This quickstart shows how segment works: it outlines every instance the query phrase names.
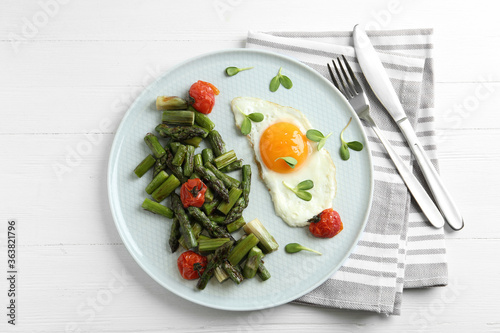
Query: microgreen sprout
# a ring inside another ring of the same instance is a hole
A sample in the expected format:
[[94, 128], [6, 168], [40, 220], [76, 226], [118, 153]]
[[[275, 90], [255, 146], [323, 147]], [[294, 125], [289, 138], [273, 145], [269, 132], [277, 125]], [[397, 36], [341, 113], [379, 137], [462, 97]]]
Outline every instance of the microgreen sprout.
[[280, 68], [277, 75], [271, 80], [269, 87], [270, 91], [273, 92], [277, 91], [280, 86], [281, 85], [287, 89], [291, 89], [293, 85], [293, 84], [290, 78], [286, 76], [281, 74], [282, 68], [281, 66]]
[[240, 68], [236, 67], [227, 67], [225, 70], [226, 74], [229, 76], [233, 76], [239, 73], [239, 72], [252, 69], [253, 67]]
[[319, 252], [306, 247], [298, 243], [290, 243], [285, 246], [285, 251], [288, 253], [296, 253], [304, 250], [307, 251], [315, 253], [319, 255], [321, 255], [323, 254]]
[[311, 190], [314, 186], [314, 184], [312, 180], [306, 180], [301, 182], [294, 188], [289, 185], [283, 181], [283, 185], [290, 190], [295, 193], [296, 196], [305, 201], [309, 201], [313, 198], [311, 193], [306, 190]]
[[361, 151], [363, 148], [363, 144], [357, 141], [346, 142], [343, 137], [344, 132], [350, 124], [352, 120], [352, 116], [349, 121], [340, 134], [341, 144], [340, 151], [340, 155], [342, 159], [347, 161], [350, 157], [350, 155], [349, 148], [355, 151]]

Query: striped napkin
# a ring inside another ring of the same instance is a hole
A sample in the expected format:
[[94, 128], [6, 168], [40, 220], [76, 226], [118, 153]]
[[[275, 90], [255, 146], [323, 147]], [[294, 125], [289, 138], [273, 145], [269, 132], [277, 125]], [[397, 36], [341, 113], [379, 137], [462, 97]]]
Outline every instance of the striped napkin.
[[[415, 203], [375, 133], [370, 128], [364, 127], [372, 153], [374, 168], [374, 197], [370, 215], [364, 232], [356, 248], [341, 268], [321, 286], [294, 302], [326, 307], [373, 311], [388, 314], [400, 315], [403, 289], [446, 285], [448, 280], [446, 254], [443, 229], [434, 229]], [[437, 168], [435, 133], [434, 128], [434, 88], [431, 29], [413, 29], [409, 30], [377, 31], [367, 32], [385, 67], [407, 114], [427, 153]], [[417, 164], [414, 164], [410, 149], [395, 123], [374, 95], [367, 84], [355, 57], [351, 32], [249, 32], [246, 47], [264, 49], [288, 55], [297, 59], [314, 69], [330, 80], [326, 64], [339, 55], [345, 55], [367, 93], [371, 106], [372, 116], [398, 153], [419, 178], [423, 179]]]

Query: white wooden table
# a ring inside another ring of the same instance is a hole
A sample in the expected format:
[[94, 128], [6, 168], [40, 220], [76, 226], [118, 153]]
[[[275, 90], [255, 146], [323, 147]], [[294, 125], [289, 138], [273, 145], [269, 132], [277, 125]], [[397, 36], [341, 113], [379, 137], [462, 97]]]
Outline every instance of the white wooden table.
[[[500, 113], [498, 107], [500, 100], [500, 24], [497, 1], [359, 1], [239, 0], [141, 1], [55, 0], [27, 1], [1, 0], [0, 5], [0, 251], [0, 319], [0, 332], [166, 332], [254, 332], [281, 331], [292, 332], [352, 332], [364, 330], [371, 332], [500, 332], [500, 299], [498, 253], [500, 245], [500, 226], [497, 209], [500, 198], [500, 148]], [[464, 231], [447, 233], [450, 282], [449, 287], [405, 291], [401, 317], [386, 317], [370, 313], [326, 309], [287, 304], [263, 312], [226, 312], [202, 307], [184, 300], [167, 291], [146, 275], [127, 252], [114, 226], [107, 201], [106, 167], [113, 135], [125, 111], [142, 89], [168, 68], [185, 59], [211, 51], [243, 46], [247, 30], [350, 30], [356, 23], [370, 23], [369, 27], [386, 29], [420, 27], [435, 27], [436, 101], [438, 112], [439, 152], [443, 178], [458, 203], [467, 223]], [[7, 324], [7, 223], [10, 218], [17, 220], [17, 315], [15, 327]]]

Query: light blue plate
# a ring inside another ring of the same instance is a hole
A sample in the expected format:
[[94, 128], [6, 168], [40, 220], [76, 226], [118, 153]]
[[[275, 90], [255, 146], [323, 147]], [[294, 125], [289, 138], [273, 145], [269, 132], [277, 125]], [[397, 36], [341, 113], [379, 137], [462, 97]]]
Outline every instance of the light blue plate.
[[[136, 100], [125, 115], [115, 136], [110, 156], [108, 170], [108, 194], [114, 221], [124, 243], [135, 260], [153, 279], [172, 292], [190, 301], [213, 308], [229, 310], [254, 310], [272, 307], [292, 301], [317, 287], [334, 273], [353, 250], [363, 230], [370, 210], [373, 184], [370, 153], [361, 123], [345, 99], [332, 84], [312, 69], [288, 57], [268, 52], [245, 49], [234, 49], [207, 54], [187, 61], [174, 67], [146, 89]], [[212, 82], [222, 92], [216, 98], [216, 106], [210, 115], [229, 149], [234, 149], [239, 158], [252, 165], [253, 177], [249, 207], [243, 212], [247, 222], [258, 217], [280, 244], [280, 249], [265, 258], [266, 266], [273, 277], [264, 283], [257, 277], [238, 286], [230, 281], [220, 284], [214, 277], [204, 291], [195, 290], [195, 281], [182, 280], [175, 264], [181, 250], [174, 254], [166, 249], [171, 222], [167, 219], [142, 210], [141, 203], [148, 196], [144, 190], [151, 178], [150, 172], [138, 180], [133, 171], [137, 164], [150, 152], [143, 140], [146, 133], [153, 132], [155, 127], [161, 120], [161, 114], [154, 108], [157, 95], [186, 96], [190, 86], [198, 80]], [[260, 178], [248, 142], [235, 127], [230, 101], [237, 96], [249, 96], [256, 97], [301, 110], [308, 118], [314, 127], [326, 134], [333, 132], [325, 147], [329, 150], [337, 168], [337, 193], [333, 205], [342, 218], [344, 230], [333, 239], [319, 239], [311, 236], [307, 228], [291, 228], [275, 215], [270, 195]], [[360, 152], [352, 152], [350, 161], [342, 161], [339, 156], [340, 132], [351, 116], [353, 120], [346, 134], [347, 139], [361, 141], [366, 147]], [[293, 82], [293, 88], [289, 90], [280, 87], [276, 93], [269, 92], [269, 81], [277, 74], [279, 67]], [[322, 252], [322, 257], [308, 252], [302, 252], [292, 255], [284, 251], [285, 244], [297, 242]], [[224, 71], [227, 66], [247, 67], [252, 66], [256, 67], [232, 77], [226, 76]]]

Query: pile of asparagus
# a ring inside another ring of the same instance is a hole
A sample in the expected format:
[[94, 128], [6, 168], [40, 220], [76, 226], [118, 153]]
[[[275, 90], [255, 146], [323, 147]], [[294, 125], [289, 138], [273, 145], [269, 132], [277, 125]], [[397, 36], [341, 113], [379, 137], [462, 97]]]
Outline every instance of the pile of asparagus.
[[[168, 244], [171, 252], [175, 252], [181, 247], [187, 250], [194, 250], [208, 258], [207, 266], [197, 283], [197, 288], [203, 290], [214, 274], [220, 283], [231, 278], [238, 285], [246, 278], [253, 278], [256, 274], [264, 281], [270, 278], [270, 274], [264, 265], [263, 259], [265, 255], [278, 249], [278, 244], [257, 218], [247, 224], [242, 215], [244, 209], [248, 206], [251, 183], [251, 167], [242, 163], [233, 150], [226, 152], [226, 146], [221, 136], [208, 116], [197, 111], [181, 98], [160, 96], [157, 100], [157, 109], [162, 111], [162, 123], [155, 128], [160, 137], [167, 139], [166, 144], [162, 145], [158, 137], [150, 132], [143, 139], [153, 154], [147, 156], [133, 171], [140, 178], [152, 168], [153, 178], [146, 188], [147, 194], [151, 195], [152, 199], [146, 198], [142, 204], [142, 208], [156, 214], [162, 215], [172, 220]], [[184, 208], [180, 198], [175, 191], [188, 179], [199, 178], [207, 187], [204, 204], [201, 208], [193, 207]], [[209, 146], [196, 155], [196, 149], [205, 138]], [[226, 173], [241, 169], [241, 180], [232, 177]], [[243, 227], [245, 234], [236, 241], [232, 234]], [[170, 207], [162, 204], [166, 197], [170, 197]]]

